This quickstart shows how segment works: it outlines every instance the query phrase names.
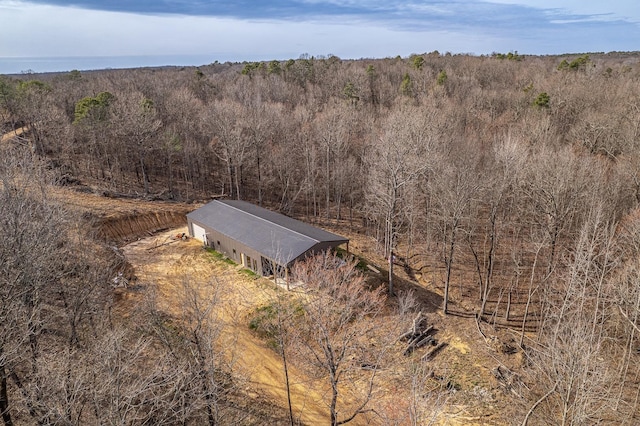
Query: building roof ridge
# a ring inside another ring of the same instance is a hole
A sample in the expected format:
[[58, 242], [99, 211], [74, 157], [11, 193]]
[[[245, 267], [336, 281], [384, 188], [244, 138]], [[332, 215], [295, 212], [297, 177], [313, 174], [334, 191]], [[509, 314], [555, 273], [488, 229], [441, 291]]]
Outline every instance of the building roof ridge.
[[[277, 226], [288, 231], [295, 233], [318, 243], [322, 241], [311, 236], [295, 230], [261, 216], [251, 213], [238, 207], [228, 203], [224, 203], [225, 200], [214, 200], [220, 202], [243, 213], [259, 219], [266, 222]], [[247, 204], [267, 211], [272, 213], [279, 214], [289, 219], [294, 220], [303, 224], [305, 223], [281, 214], [276, 212], [271, 211], [260, 206], [254, 205], [243, 200], [228, 200], [236, 202], [240, 201]]]

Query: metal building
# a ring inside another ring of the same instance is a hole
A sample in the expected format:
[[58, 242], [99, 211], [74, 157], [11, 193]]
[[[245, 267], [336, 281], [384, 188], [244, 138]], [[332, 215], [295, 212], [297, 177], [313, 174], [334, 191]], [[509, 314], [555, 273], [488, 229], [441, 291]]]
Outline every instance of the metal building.
[[187, 215], [189, 234], [206, 245], [224, 254], [229, 258], [260, 275], [267, 276], [273, 275], [275, 270], [279, 276], [285, 276], [288, 268], [297, 260], [302, 259], [310, 255], [346, 244], [348, 249], [348, 239], [283, 215], [243, 201], [233, 200], [215, 200]]

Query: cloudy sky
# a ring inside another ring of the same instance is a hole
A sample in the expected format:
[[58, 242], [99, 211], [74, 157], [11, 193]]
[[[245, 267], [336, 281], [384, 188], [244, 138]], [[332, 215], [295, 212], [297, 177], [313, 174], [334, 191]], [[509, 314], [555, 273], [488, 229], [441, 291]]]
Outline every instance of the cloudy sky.
[[298, 58], [303, 53], [317, 56], [333, 54], [342, 58], [387, 57], [432, 51], [480, 54], [515, 51], [526, 54], [551, 54], [640, 50], [640, 2], [634, 0], [290, 0], [0, 0], [0, 73], [15, 73], [27, 70], [41, 71], [158, 65], [200, 65], [213, 62]]

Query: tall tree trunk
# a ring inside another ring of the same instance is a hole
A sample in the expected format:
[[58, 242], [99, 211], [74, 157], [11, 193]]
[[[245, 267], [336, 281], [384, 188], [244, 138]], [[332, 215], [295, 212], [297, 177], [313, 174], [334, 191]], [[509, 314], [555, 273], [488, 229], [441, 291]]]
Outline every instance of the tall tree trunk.
[[547, 272], [548, 276], [553, 270], [555, 261], [558, 239], [560, 231], [559, 225], [556, 219], [554, 219], [554, 225], [550, 244], [551, 248], [548, 265]]
[[487, 260], [487, 264], [485, 284], [485, 291], [483, 296], [483, 300], [481, 314], [482, 315], [484, 314], [484, 310], [486, 305], [491, 286], [494, 265], [494, 261], [496, 241], [496, 232], [497, 210], [497, 206], [493, 206], [491, 214], [490, 223], [490, 239], [489, 251]]
[[[3, 363], [0, 363], [0, 413], [5, 426], [12, 426], [13, 424], [10, 413], [9, 408], [9, 404], [7, 386], [7, 376], [5, 366]], [[0, 345], [0, 359], [2, 359], [3, 353], [2, 347]]]
[[235, 177], [236, 195], [236, 199], [239, 200], [241, 199], [241, 193], [240, 189], [241, 183], [240, 184], [241, 179], [241, 175], [242, 171], [241, 166], [235, 166]]
[[457, 221], [452, 227], [451, 231], [449, 251], [446, 261], [446, 275], [444, 292], [443, 311], [445, 315], [448, 313], [448, 308], [449, 290], [451, 274], [454, 253], [456, 233], [457, 231]]
[[174, 198], [173, 189], [173, 178], [172, 161], [172, 157], [170, 152], [167, 153], [166, 162], [167, 173], [168, 183], [168, 190], [172, 200]]
[[326, 180], [326, 218], [328, 224], [330, 217], [329, 209], [330, 211], [330, 147], [327, 142], [326, 161], [326, 174], [325, 178]]
[[216, 414], [214, 409], [215, 401], [215, 397], [209, 383], [210, 376], [209, 375], [205, 357], [201, 341], [196, 332], [194, 332], [194, 342], [198, 351], [197, 360], [199, 370], [198, 374], [202, 381], [202, 390], [204, 394], [208, 422], [209, 426], [216, 426]]
[[539, 254], [542, 246], [540, 245], [537, 250], [535, 254], [534, 261], [531, 269], [531, 273], [527, 301], [523, 318], [521, 330], [521, 334], [519, 346], [523, 348], [526, 325], [527, 318], [529, 313], [530, 304], [532, 299], [533, 288], [533, 284], [535, 276], [535, 272]]
[[262, 188], [262, 177], [261, 172], [260, 157], [260, 153], [258, 149], [256, 149], [256, 153], [257, 175], [257, 180], [258, 202], [258, 206], [262, 206], [263, 199]]
[[230, 157], [227, 161], [227, 167], [229, 183], [229, 196], [233, 196], [234, 179], [233, 176], [233, 165], [231, 160]]
[[144, 189], [145, 195], [149, 194], [149, 186], [148, 179], [144, 162], [144, 157], [141, 151], [140, 151], [139, 155], [139, 159], [141, 170], [144, 187]]
[[338, 388], [337, 380], [336, 376], [335, 371], [331, 371], [331, 377], [332, 395], [330, 405], [330, 421], [332, 426], [338, 426], [337, 410]]
[[[294, 426], [294, 418], [292, 408], [291, 391], [290, 386], [289, 373], [286, 354], [286, 347], [287, 343], [286, 334], [280, 311], [278, 311], [278, 321], [279, 323], [280, 337], [281, 355], [282, 359], [285, 378], [285, 382], [287, 397], [289, 415], [291, 426]], [[274, 266], [274, 277], [276, 276], [275, 265]]]
[[389, 271], [388, 275], [389, 287], [389, 295], [392, 296], [394, 295], [393, 273], [393, 263], [394, 265], [393, 259], [394, 257], [393, 250], [391, 250], [389, 256]]
[[340, 224], [339, 223], [341, 219], [341, 215], [342, 195], [342, 189], [338, 190], [337, 191], [334, 202], [335, 202], [337, 208], [336, 219], [336, 224]]

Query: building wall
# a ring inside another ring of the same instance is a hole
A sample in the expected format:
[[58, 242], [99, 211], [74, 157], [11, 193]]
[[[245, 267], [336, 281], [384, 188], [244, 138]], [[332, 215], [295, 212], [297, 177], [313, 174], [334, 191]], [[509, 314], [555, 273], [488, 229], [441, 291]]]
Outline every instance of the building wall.
[[[194, 231], [194, 224], [202, 228], [206, 231], [206, 245], [225, 255], [236, 263], [241, 264], [245, 267], [252, 270], [259, 275], [264, 275], [273, 272], [273, 264], [265, 265], [262, 254], [255, 250], [250, 248], [212, 228], [201, 223], [188, 218], [188, 225], [189, 235], [205, 243]], [[322, 242], [317, 244], [310, 250], [297, 257], [296, 261], [302, 260], [312, 255], [338, 246], [339, 244], [328, 242]]]
[[259, 275], [263, 275], [261, 257], [260, 253], [223, 234], [212, 228], [196, 221], [188, 219], [188, 229], [191, 236], [203, 242], [194, 232], [194, 224], [206, 230], [206, 245], [225, 255], [236, 263], [241, 264], [248, 269], [252, 270]]

